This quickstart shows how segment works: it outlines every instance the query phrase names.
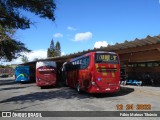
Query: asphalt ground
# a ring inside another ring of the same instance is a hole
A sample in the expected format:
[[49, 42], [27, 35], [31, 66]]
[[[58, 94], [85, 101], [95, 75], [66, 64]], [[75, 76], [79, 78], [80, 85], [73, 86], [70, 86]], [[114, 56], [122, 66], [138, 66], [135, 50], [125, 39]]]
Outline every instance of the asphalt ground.
[[[159, 111], [160, 109], [160, 88], [158, 87], [128, 86], [122, 86], [120, 92], [112, 94], [90, 94], [86, 93], [78, 94], [75, 89], [74, 89], [67, 87], [51, 87], [42, 89], [39, 87], [37, 87], [35, 83], [24, 84], [16, 83], [15, 84], [14, 78], [0, 78], [0, 111], [137, 111], [135, 110], [141, 111], [141, 108], [137, 109], [137, 106], [144, 105], [150, 106], [142, 110], [149, 109], [149, 111]], [[46, 118], [49, 119], [65, 119], [69, 120], [76, 119], [91, 119], [91, 117], [82, 117], [78, 118], [70, 117], [72, 118], [64, 117], [60, 117], [56, 118], [54, 117], [52, 118]], [[120, 117], [119, 120], [123, 119], [135, 119], [133, 120], [142, 119], [150, 120], [151, 118], [143, 117], [134, 118], [126, 117], [124, 118]], [[117, 119], [117, 118], [118, 117], [114, 118], [107, 117], [107, 119]], [[102, 117], [98, 119], [106, 119]], [[154, 118], [152, 117], [152, 119], [156, 119], [158, 120], [158, 118]], [[96, 119], [97, 118], [92, 118], [92, 120]]]

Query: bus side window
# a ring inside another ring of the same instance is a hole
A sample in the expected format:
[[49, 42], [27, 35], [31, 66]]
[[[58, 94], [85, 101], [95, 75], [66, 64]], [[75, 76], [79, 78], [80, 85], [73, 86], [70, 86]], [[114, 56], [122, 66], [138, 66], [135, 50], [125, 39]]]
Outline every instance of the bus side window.
[[76, 64], [74, 67], [74, 70], [78, 70], [79, 68], [80, 63], [79, 65], [80, 61], [78, 60], [77, 59]]
[[80, 59], [80, 63], [78, 64], [82, 64], [82, 59]]
[[80, 66], [81, 69], [84, 69], [88, 67], [89, 63], [89, 57], [86, 57], [82, 59], [82, 64]]
[[87, 68], [88, 67], [90, 59], [88, 56], [86, 59]]

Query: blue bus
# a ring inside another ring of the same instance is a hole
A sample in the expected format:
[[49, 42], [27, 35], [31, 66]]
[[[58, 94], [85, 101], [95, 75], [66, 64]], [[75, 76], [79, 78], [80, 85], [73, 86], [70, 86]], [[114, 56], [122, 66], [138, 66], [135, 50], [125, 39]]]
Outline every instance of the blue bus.
[[35, 71], [33, 70], [34, 69], [29, 66], [17, 66], [15, 69], [15, 81], [18, 82], [33, 82], [34, 81]]

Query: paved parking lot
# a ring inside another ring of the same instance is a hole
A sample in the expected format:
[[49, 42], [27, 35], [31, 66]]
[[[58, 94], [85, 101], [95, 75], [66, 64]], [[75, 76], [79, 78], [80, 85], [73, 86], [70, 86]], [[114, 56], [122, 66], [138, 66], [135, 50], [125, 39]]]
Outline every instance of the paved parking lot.
[[113, 111], [117, 110], [117, 105], [123, 105], [123, 110], [127, 110], [126, 105], [129, 104], [133, 104], [133, 106], [132, 110], [136, 110], [136, 105], [143, 104], [150, 104], [151, 106], [151, 111], [159, 111], [160, 109], [160, 88], [158, 87], [148, 87], [128, 86], [122, 87], [120, 92], [113, 94], [89, 94], [85, 93], [81, 94], [78, 94], [75, 90], [68, 87], [62, 87], [48, 88], [42, 89], [38, 87], [37, 87], [35, 83], [25, 84], [23, 84], [15, 83], [13, 78], [0, 78], [0, 107], [1, 111], [11, 111], [9, 110], [18, 111], [16, 110], [25, 111]]

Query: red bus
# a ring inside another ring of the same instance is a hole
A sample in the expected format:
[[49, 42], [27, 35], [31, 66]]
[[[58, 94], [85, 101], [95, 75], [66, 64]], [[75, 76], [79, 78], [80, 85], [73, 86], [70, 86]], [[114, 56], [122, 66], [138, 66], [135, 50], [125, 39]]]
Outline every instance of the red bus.
[[91, 52], [79, 57], [75, 58], [72, 59], [68, 61], [65, 67], [66, 71], [66, 84], [71, 87], [76, 88], [79, 93], [82, 91], [84, 91], [90, 93], [109, 93], [118, 92], [120, 89], [120, 63], [119, 58], [117, 54], [113, 52], [98, 51], [96, 52]]
[[55, 86], [56, 84], [56, 62], [52, 61], [40, 61], [36, 63], [36, 82], [37, 86], [43, 87], [44, 86]]

